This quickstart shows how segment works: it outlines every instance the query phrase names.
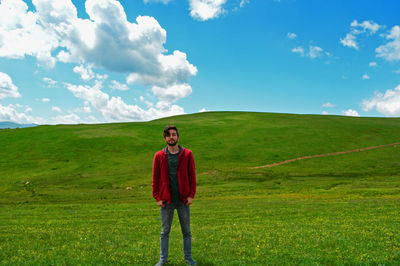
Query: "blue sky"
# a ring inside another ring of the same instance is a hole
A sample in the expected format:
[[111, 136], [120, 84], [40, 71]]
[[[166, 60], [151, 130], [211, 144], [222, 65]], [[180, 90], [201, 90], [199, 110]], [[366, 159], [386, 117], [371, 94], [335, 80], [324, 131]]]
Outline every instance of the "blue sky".
[[0, 0], [0, 121], [12, 121], [20, 123], [54, 124], [97, 123], [127, 121], [146, 121], [166, 116], [204, 111], [247, 111], [361, 116], [400, 117], [400, 2], [392, 0], [382, 1], [362, 0], [353, 1], [339, 0], [324, 1], [316, 0], [175, 0], [93, 0], [83, 1], [57, 0]]

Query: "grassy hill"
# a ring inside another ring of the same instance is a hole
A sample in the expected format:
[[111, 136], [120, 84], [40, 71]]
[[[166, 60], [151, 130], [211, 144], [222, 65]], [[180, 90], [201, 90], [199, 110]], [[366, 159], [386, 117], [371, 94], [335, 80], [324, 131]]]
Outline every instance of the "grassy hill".
[[[376, 118], [236, 112], [207, 112], [159, 119], [150, 122], [79, 125], [40, 126], [32, 128], [0, 130], [0, 265], [44, 264], [70, 265], [148, 265], [157, 262], [159, 254], [158, 244], [160, 229], [159, 210], [151, 196], [152, 161], [155, 152], [165, 146], [161, 131], [166, 124], [175, 124], [179, 129], [181, 137], [180, 144], [192, 150], [195, 157], [198, 187], [191, 213], [194, 258], [201, 265], [398, 265], [400, 261], [400, 203], [400, 146], [394, 146], [334, 156], [306, 159], [268, 168], [250, 169], [253, 167], [304, 156], [337, 152], [399, 142], [400, 118]], [[170, 265], [183, 265], [180, 229], [176, 215], [170, 238]]]
[[[395, 146], [352, 154], [330, 157], [309, 159], [267, 169], [249, 170], [248, 167], [268, 164], [302, 156], [342, 151], [396, 142], [400, 141], [400, 118], [365, 118], [333, 116], [233, 112], [208, 112], [203, 113], [166, 118], [144, 123], [122, 123], [87, 125], [68, 125], [46, 126], [13, 130], [1, 130], [0, 141], [3, 145], [0, 154], [0, 202], [33, 201], [58, 201], [89, 200], [103, 197], [124, 198], [133, 193], [139, 199], [147, 196], [150, 188], [152, 160], [155, 152], [165, 146], [162, 135], [162, 130], [165, 124], [175, 124], [179, 128], [181, 137], [180, 143], [194, 152], [197, 167], [199, 188], [209, 191], [217, 185], [234, 187], [237, 182], [240, 187], [253, 185], [263, 189], [271, 185], [270, 180], [290, 181], [294, 179], [306, 177], [315, 179], [319, 177], [356, 178], [397, 176], [400, 171], [400, 147]], [[135, 193], [123, 192], [126, 186], [133, 186]]]

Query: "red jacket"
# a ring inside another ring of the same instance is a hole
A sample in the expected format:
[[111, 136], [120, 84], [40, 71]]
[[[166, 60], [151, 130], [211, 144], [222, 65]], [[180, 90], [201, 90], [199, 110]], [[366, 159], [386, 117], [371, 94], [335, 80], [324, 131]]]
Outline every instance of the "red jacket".
[[[188, 200], [185, 199], [188, 197], [194, 198], [196, 191], [196, 181], [195, 166], [192, 151], [183, 147], [178, 157], [177, 172], [177, 176], [181, 201], [184, 203]], [[152, 190], [153, 196], [157, 202], [161, 200], [166, 201], [168, 203], [172, 202], [171, 201], [170, 187], [169, 178], [168, 157], [164, 149], [157, 152], [154, 157], [153, 166], [153, 173]]]

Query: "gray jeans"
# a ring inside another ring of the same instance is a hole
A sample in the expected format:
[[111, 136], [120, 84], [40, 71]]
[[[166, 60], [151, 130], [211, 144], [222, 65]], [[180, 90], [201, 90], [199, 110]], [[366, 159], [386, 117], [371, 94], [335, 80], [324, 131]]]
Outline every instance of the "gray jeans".
[[173, 218], [175, 208], [177, 211], [181, 227], [183, 238], [183, 243], [184, 259], [188, 260], [192, 259], [191, 246], [192, 248], [192, 240], [190, 228], [190, 208], [180, 201], [176, 203], [165, 204], [165, 207], [160, 207], [161, 219], [162, 228], [161, 232], [160, 243], [160, 260], [166, 262], [168, 257], [169, 239], [169, 235]]

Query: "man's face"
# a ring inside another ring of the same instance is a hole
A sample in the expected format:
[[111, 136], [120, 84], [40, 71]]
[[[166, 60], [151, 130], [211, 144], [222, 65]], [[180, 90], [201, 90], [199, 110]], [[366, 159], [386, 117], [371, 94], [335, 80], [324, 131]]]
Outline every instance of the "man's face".
[[170, 146], [174, 146], [178, 143], [179, 137], [177, 134], [176, 130], [172, 129], [171, 129], [167, 132], [169, 132], [169, 135], [165, 136], [165, 140], [168, 145]]

